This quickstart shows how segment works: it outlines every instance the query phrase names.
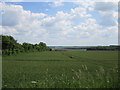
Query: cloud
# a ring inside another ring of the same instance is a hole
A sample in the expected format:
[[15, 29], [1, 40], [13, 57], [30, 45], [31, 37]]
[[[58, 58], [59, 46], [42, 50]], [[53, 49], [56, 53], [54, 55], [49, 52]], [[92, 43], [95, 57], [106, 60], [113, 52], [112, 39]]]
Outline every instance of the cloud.
[[62, 1], [62, 0], [58, 1], [53, 1], [52, 4], [49, 4], [54, 7], [59, 7], [64, 5]]
[[[2, 15], [2, 25], [5, 26], [13, 26], [19, 24], [19, 20], [22, 20], [20, 19], [22, 18], [19, 19], [20, 15], [22, 8], [21, 6], [17, 6], [11, 5], [12, 6], [3, 4], [2, 7], [2, 8], [4, 12]], [[20, 12], [20, 13], [18, 12], [19, 10]]]
[[0, 34], [2, 34], [2, 30], [3, 32], [2, 27], [2, 26], [0, 26]]
[[[3, 13], [4, 18], [3, 19], [3, 34], [12, 35], [19, 41], [21, 42], [25, 41], [26, 42], [34, 43], [38, 43], [41, 41], [45, 42], [49, 45], [96, 45], [101, 43], [103, 44], [105, 43], [106, 45], [113, 42], [114, 43], [116, 43], [117, 28], [117, 24], [114, 24], [110, 22], [117, 20], [113, 18], [117, 17], [117, 13], [110, 12], [98, 10], [99, 13], [101, 18], [101, 22], [102, 20], [104, 21], [99, 24], [97, 24], [98, 20], [93, 17], [92, 14], [93, 13], [88, 13], [88, 9], [93, 12], [95, 11], [95, 7], [94, 9], [93, 6], [88, 4], [84, 7], [83, 8], [84, 4], [82, 7], [78, 6], [69, 10], [69, 12], [61, 11], [57, 11], [57, 12], [54, 16], [50, 16], [43, 13], [33, 13], [30, 11], [28, 11], [24, 10], [22, 6], [18, 5], [12, 5], [4, 4], [4, 8], [3, 8], [5, 13]], [[104, 22], [109, 18], [108, 22]], [[7, 22], [5, 21], [10, 20]], [[105, 26], [105, 27], [102, 26], [106, 25]], [[78, 23], [75, 22], [77, 21]], [[109, 21], [109, 25], [108, 23]]]
[[18, 33], [16, 29], [15, 28], [6, 26], [7, 27], [2, 27], [2, 32], [4, 32], [4, 34], [8, 34], [8, 33], [13, 35]]
[[95, 8], [94, 6], [95, 10], [104, 11], [111, 11], [117, 9], [117, 7], [118, 7], [116, 3], [112, 2], [96, 2], [95, 4]]
[[[81, 37], [80, 35], [82, 35], [83, 38], [83, 35], [85, 35], [85, 37], [89, 38], [89, 37], [92, 37], [92, 35], [96, 34], [96, 31], [99, 30], [100, 27], [98, 24], [96, 24], [96, 20], [95, 19], [92, 19], [90, 18], [86, 20], [86, 22], [85, 23], [80, 23], [80, 24], [74, 27], [75, 33], [77, 31], [77, 33], [79, 33], [78, 35]], [[79, 35], [79, 34], [81, 34]]]
[[90, 7], [89, 8], [88, 7], [89, 11], [94, 11], [94, 8]]
[[105, 27], [114, 26], [117, 24], [116, 21], [115, 16], [113, 16], [113, 13], [107, 12], [103, 13], [105, 12], [100, 12], [100, 16], [101, 14], [100, 18], [101, 20], [100, 21], [100, 25], [107, 26]]
[[87, 15], [86, 8], [82, 8], [78, 7], [77, 8], [71, 9], [71, 13], [74, 19], [75, 18], [87, 17], [91, 17], [90, 13], [89, 15], [88, 13]]
[[[68, 35], [74, 32], [74, 31], [76, 32], [73, 26], [72, 27], [73, 23], [75, 23], [74, 19], [77, 18], [75, 19], [79, 19], [85, 17], [83, 18], [88, 18], [89, 16], [87, 15], [90, 15], [86, 13], [86, 10], [82, 8], [80, 10], [80, 7], [78, 8], [71, 9], [70, 13], [65, 13], [62, 11], [58, 11], [55, 16], [56, 17], [49, 17], [45, 18], [42, 20], [41, 21], [41, 26], [43, 26], [47, 31], [50, 35], [50, 37], [61, 36], [59, 35], [66, 37], [66, 38], [71, 35]], [[90, 24], [92, 20], [94, 21], [92, 18], [91, 21], [90, 20], [86, 20], [90, 22], [88, 22]]]
[[4, 0], [4, 2], [20, 2], [25, 0]]
[[79, 1], [73, 2], [73, 3], [82, 7], [87, 8], [93, 6], [94, 2], [93, 1], [85, 0], [83, 1]]
[[115, 26], [117, 23], [117, 18], [118, 20], [117, 13], [118, 7], [118, 3], [114, 2], [95, 2], [94, 5], [94, 11], [99, 13], [100, 17], [99, 20], [100, 18], [99, 24], [105, 26], [103, 27]]
[[[116, 26], [111, 26], [113, 27], [109, 27], [103, 30], [101, 30], [97, 31], [97, 34], [96, 34], [99, 38], [100, 41], [105, 43], [110, 43], [110, 44], [114, 43], [118, 44], [118, 27]], [[102, 40], [104, 41], [101, 41]], [[105, 42], [105, 41], [106, 41], [107, 42]]]
[[14, 5], [2, 4], [2, 8], [4, 12], [2, 15], [2, 25], [5, 26], [13, 26], [17, 25], [21, 23], [24, 23], [30, 21], [34, 21], [36, 19], [42, 18], [46, 16], [46, 14], [42, 13], [32, 13], [31, 11], [27, 11], [23, 10], [23, 7], [19, 5]]
[[[95, 2], [119, 2], [119, 0], [92, 0]], [[85, 0], [88, 1], [92, 1], [90, 0]]]
[[59, 17], [58, 13], [61, 15], [61, 13], [59, 12], [56, 14], [56, 17], [49, 17], [42, 20], [41, 21], [41, 26], [45, 28], [47, 30], [47, 34], [48, 32], [50, 36], [51, 37], [55, 36], [53, 37], [57, 36], [56, 37], [63, 34], [67, 34], [68, 33], [70, 29], [71, 21], [66, 19], [68, 18], [66, 17], [62, 18], [62, 17], [59, 18], [58, 15]]
[[71, 14], [65, 13], [62, 11], [58, 11], [56, 14], [56, 18], [59, 19], [64, 19], [62, 20], [69, 19], [70, 15]]
[[[46, 14], [42, 13], [33, 13], [30, 11], [28, 11], [24, 10], [22, 6], [18, 5], [12, 5], [4, 4], [0, 4], [3, 5], [2, 8], [4, 12], [3, 15], [2, 19], [2, 23], [1, 24], [3, 29], [2, 32], [4, 34], [12, 35], [16, 37], [19, 37], [19, 41], [22, 42], [23, 39], [26, 38], [26, 37], [31, 39], [32, 38], [34, 38], [37, 36], [32, 34], [34, 33], [38, 35], [41, 35], [42, 37], [42, 33], [44, 36], [45, 30], [40, 26], [40, 22], [39, 19], [41, 19], [46, 16], [47, 16]], [[29, 37], [31, 36], [31, 38]], [[28, 41], [30, 41], [29, 39]]]

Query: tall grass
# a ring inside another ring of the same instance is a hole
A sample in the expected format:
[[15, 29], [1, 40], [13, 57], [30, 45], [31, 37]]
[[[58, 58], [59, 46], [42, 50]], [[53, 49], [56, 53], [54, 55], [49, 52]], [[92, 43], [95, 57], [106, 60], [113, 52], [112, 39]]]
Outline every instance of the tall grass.
[[[3, 57], [3, 88], [115, 88], [119, 87], [118, 72], [117, 53], [115, 52], [97, 52], [99, 51], [93, 52], [86, 52], [72, 51], [74, 52], [68, 51], [70, 52], [52, 52], [32, 53], [16, 55], [16, 56]], [[70, 56], [73, 56], [73, 58], [68, 57]]]
[[117, 88], [119, 87], [118, 82], [118, 77], [116, 77], [116, 74], [118, 74], [118, 70], [115, 68], [111, 69], [111, 72], [110, 73], [105, 71], [103, 67], [100, 66], [99, 70], [96, 70], [96, 72], [94, 72], [94, 74], [88, 71], [90, 70], [88, 70], [86, 65], [82, 65], [85, 67], [81, 67], [84, 69], [79, 69], [77, 70], [71, 69], [71, 71], [73, 74], [72, 78], [69, 78], [66, 74], [62, 73], [62, 74], [58, 76], [58, 75], [53, 76], [49, 74], [48, 73], [48, 69], [46, 70], [46, 74], [44, 79], [42, 82], [41, 80], [33, 81], [36, 83], [32, 83], [31, 82], [30, 87], [41, 88], [63, 88], [61, 87], [68, 88]]
[[[55, 75], [49, 74], [49, 69], [46, 69], [45, 73], [43, 74], [45, 75], [43, 79], [41, 80], [37, 79], [39, 80], [33, 80], [26, 83], [23, 83], [19, 84], [17, 88], [64, 88], [62, 87], [67, 88], [117, 88], [119, 87], [118, 74], [118, 68], [116, 67], [111, 69], [110, 72], [105, 71], [105, 70], [101, 65], [98, 70], [97, 70], [93, 73], [89, 72], [89, 70], [87, 66], [86, 65], [82, 65], [80, 69], [77, 70], [71, 69], [72, 74], [71, 78], [67, 75], [64, 73], [58, 74], [60, 75]], [[3, 84], [3, 88], [7, 88], [7, 87], [6, 83], [4, 86]], [[26, 79], [28, 78], [26, 77], [25, 77]]]

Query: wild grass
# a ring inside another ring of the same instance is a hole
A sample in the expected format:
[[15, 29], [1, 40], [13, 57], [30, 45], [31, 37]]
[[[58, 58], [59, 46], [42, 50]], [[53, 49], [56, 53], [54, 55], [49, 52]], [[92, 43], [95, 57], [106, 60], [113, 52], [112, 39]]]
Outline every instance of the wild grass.
[[[94, 51], [90, 52], [68, 51], [54, 51], [50, 52], [43, 52], [41, 53], [37, 52], [24, 54], [20, 54], [15, 56], [9, 56], [3, 57], [3, 88], [115, 88], [119, 87], [118, 72], [118, 53], [114, 51]], [[70, 57], [71, 55], [72, 57], [72, 58]]]
[[[96, 70], [96, 73], [95, 71], [94, 75], [90, 72], [84, 67], [84, 69], [83, 70], [79, 69], [77, 71], [73, 69], [71, 71], [73, 74], [74, 75], [70, 78], [65, 74], [64, 73], [59, 76], [55, 75], [57, 76], [53, 76], [49, 74], [48, 75], [48, 70], [46, 70], [46, 76], [43, 81], [39, 80], [35, 81], [31, 81], [30, 87], [41, 88], [41, 87], [46, 88], [62, 88], [60, 87], [69, 88], [92, 88], [90, 87], [95, 88], [114, 88], [118, 87], [118, 79], [113, 77], [115, 76], [114, 73], [115, 75], [117, 71], [115, 70], [117, 69], [113, 69], [113, 71], [111, 70], [113, 73], [111, 73], [105, 72], [103, 68], [101, 67], [100, 66], [100, 70]], [[35, 83], [32, 83], [33, 82]]]

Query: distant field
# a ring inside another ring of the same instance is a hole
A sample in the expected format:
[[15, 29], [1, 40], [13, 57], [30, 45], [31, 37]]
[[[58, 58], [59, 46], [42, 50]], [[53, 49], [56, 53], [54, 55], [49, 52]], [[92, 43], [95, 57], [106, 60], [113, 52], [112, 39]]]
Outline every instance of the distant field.
[[50, 51], [42, 52], [24, 53], [20, 54], [11, 56], [4, 56], [3, 59], [3, 88], [102, 88], [119, 87], [118, 78], [118, 52], [116, 51], [84, 51], [74, 50], [71, 50], [67, 51]]

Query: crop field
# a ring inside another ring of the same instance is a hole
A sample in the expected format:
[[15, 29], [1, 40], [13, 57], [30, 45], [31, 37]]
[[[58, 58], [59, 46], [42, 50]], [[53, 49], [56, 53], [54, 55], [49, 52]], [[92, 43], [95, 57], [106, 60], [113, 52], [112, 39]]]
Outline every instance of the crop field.
[[15, 55], [9, 56], [3, 56], [2, 61], [2, 75], [3, 81], [2, 87], [5, 88], [115, 88], [119, 87], [118, 78], [118, 52], [116, 51], [84, 51], [74, 50], [70, 50], [68, 51], [49, 51], [39, 52], [23, 53]]

